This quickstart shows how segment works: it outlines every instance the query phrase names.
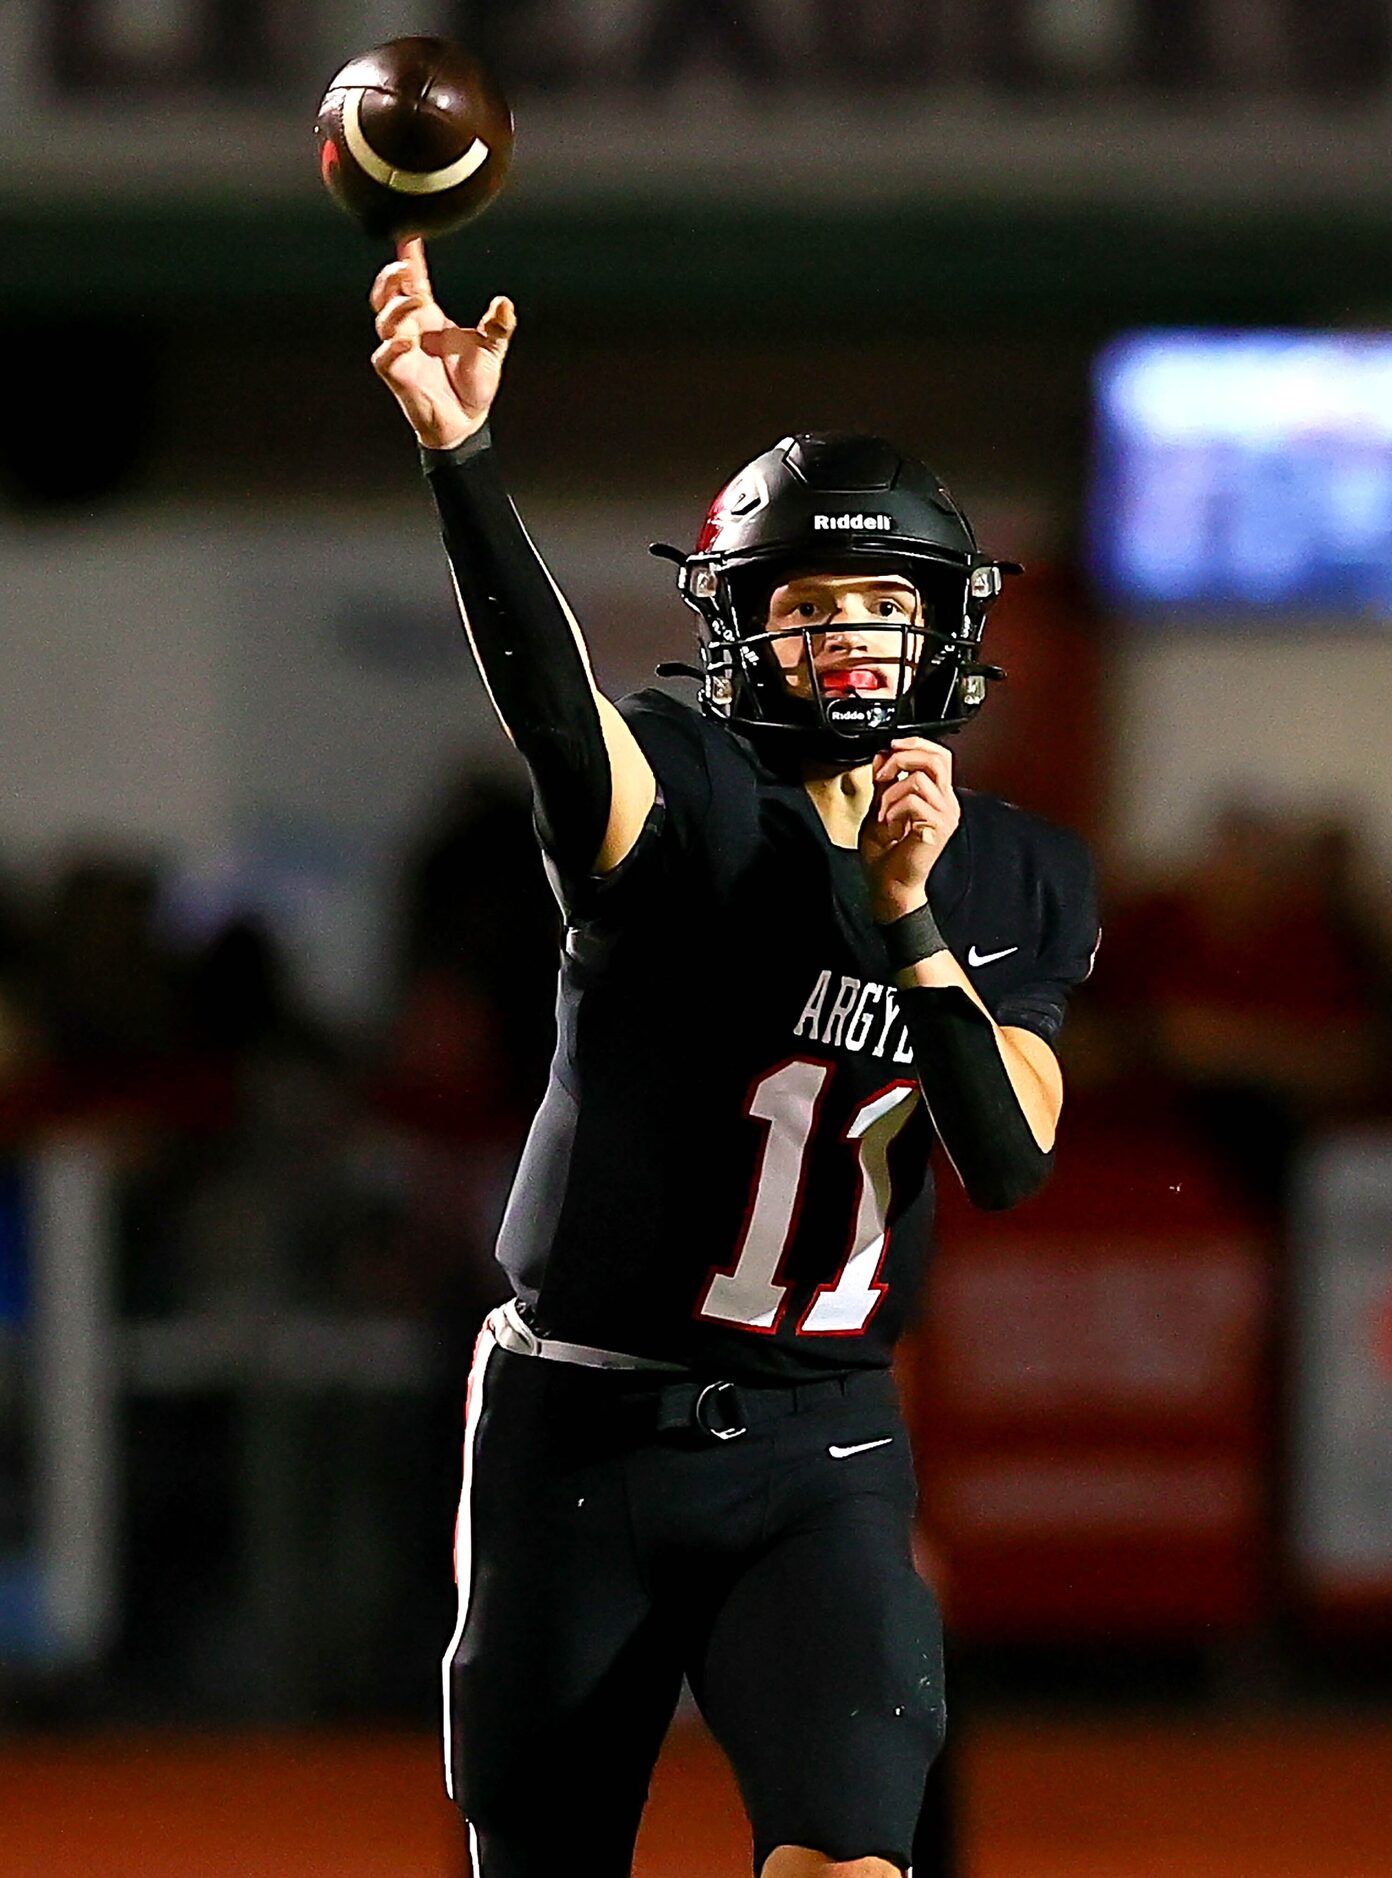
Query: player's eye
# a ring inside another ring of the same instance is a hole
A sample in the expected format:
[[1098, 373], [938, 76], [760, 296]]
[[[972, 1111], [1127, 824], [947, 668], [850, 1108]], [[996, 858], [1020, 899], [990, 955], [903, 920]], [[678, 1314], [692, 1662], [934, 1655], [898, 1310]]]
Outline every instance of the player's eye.
[[886, 597], [877, 602], [877, 608], [881, 617], [890, 617], [897, 614], [902, 617], [907, 617], [908, 608], [905, 602], [899, 599]]

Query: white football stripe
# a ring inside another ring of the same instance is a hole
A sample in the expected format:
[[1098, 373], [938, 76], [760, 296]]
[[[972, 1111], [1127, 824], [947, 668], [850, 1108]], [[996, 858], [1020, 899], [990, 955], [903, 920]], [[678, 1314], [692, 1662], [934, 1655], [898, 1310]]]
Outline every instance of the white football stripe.
[[482, 166], [490, 154], [489, 147], [477, 136], [468, 149], [451, 164], [432, 171], [414, 171], [395, 168], [384, 161], [370, 145], [362, 128], [360, 114], [364, 87], [356, 87], [345, 92], [342, 113], [344, 137], [350, 153], [361, 168], [371, 179], [396, 192], [412, 195], [427, 195], [449, 189], [466, 180]]
[[457, 1588], [457, 1621], [442, 1661], [443, 1713], [443, 1749], [446, 1792], [454, 1799], [451, 1684], [451, 1667], [463, 1635], [469, 1609], [473, 1561], [471, 1501], [475, 1441], [483, 1403], [485, 1375], [489, 1359], [498, 1346], [490, 1323], [486, 1319], [476, 1343], [467, 1386], [463, 1454], [463, 1480], [456, 1522], [454, 1551]]

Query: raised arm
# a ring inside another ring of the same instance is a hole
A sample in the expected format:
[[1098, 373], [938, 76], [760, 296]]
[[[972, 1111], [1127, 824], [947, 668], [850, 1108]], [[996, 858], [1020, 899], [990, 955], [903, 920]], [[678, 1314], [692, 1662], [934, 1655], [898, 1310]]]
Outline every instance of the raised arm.
[[563, 872], [573, 877], [612, 871], [635, 844], [655, 800], [656, 786], [651, 768], [622, 716], [597, 689], [579, 626], [519, 519], [499, 471], [487, 422], [517, 319], [511, 301], [495, 296], [478, 326], [464, 329], [447, 318], [433, 296], [421, 240], [400, 243], [397, 258], [378, 273], [370, 295], [380, 342], [371, 360], [414, 430], [436, 505], [466, 634], [500, 721], [530, 768], [543, 841]]

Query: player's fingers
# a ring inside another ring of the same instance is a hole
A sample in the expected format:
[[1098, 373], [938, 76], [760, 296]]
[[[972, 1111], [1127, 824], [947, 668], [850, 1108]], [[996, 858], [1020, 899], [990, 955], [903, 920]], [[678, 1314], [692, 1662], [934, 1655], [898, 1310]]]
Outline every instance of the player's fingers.
[[950, 752], [925, 740], [895, 742], [885, 756], [886, 765], [891, 764], [898, 770], [920, 771], [933, 774], [945, 785], [950, 785], [952, 770], [952, 756]]
[[948, 747], [932, 740], [918, 736], [892, 739], [889, 748], [893, 751], [909, 751], [932, 752], [944, 757], [951, 761], [952, 753]]
[[892, 831], [899, 830], [911, 823], [923, 823], [934, 826], [945, 825], [945, 818], [938, 815], [927, 805], [912, 798], [906, 798], [881, 808], [878, 819], [883, 827]]
[[895, 746], [873, 758], [873, 776], [876, 783], [892, 779], [907, 773], [921, 773], [930, 774], [946, 782], [950, 781], [951, 758], [945, 752], [941, 758], [931, 749]]
[[927, 830], [937, 842], [945, 843], [955, 831], [955, 824], [930, 814], [919, 805], [908, 803], [902, 805], [886, 817], [882, 825], [883, 836], [892, 843], [897, 843], [909, 835]]
[[386, 339], [398, 333], [404, 322], [416, 315], [428, 302], [423, 296], [416, 294], [400, 294], [388, 301], [377, 314], [375, 325], [379, 338]]
[[950, 764], [953, 759], [953, 752], [945, 746], [932, 740], [921, 737], [908, 737], [891, 740], [888, 753], [897, 753], [906, 756], [929, 757], [943, 760]]
[[889, 847], [896, 847], [905, 841], [921, 839], [943, 845], [954, 830], [921, 815], [915, 815], [907, 809], [888, 817], [881, 830], [881, 841]]
[[421, 347], [432, 356], [446, 358], [477, 352], [482, 342], [480, 333], [475, 328], [462, 328], [451, 324], [437, 330], [427, 330], [421, 334]]
[[905, 791], [932, 805], [937, 814], [956, 814], [956, 799], [949, 780], [933, 770], [909, 770], [900, 768], [896, 770], [891, 781], [880, 788], [881, 796], [896, 791], [896, 798]]
[[375, 277], [368, 297], [374, 312], [380, 310], [392, 297], [418, 290], [409, 265], [401, 262], [392, 262], [383, 267]]
[[490, 349], [500, 354], [505, 351], [516, 329], [517, 319], [514, 305], [506, 296], [495, 296], [483, 318], [479, 323], [477, 330]]
[[392, 379], [392, 366], [414, 349], [416, 342], [412, 337], [398, 335], [385, 341], [375, 349], [371, 356], [371, 363], [375, 371], [390, 383]]
[[[437, 332], [427, 331], [421, 336], [424, 350], [436, 357], [451, 357], [476, 352], [481, 348], [500, 358], [504, 355], [516, 324], [516, 318], [509, 301], [496, 302], [479, 326], [466, 328], [449, 325]], [[499, 307], [506, 310], [494, 312]]]
[[419, 235], [398, 239], [396, 250], [399, 262], [407, 269], [415, 291], [430, 295], [431, 287], [424, 240]]
[[878, 805], [882, 814], [896, 807], [906, 799], [913, 798], [926, 800], [926, 793], [918, 778], [901, 771], [895, 779], [880, 787], [878, 794]]
[[887, 831], [894, 846], [907, 841], [920, 841], [926, 844], [943, 845], [954, 830], [933, 822], [905, 815], [896, 818], [890, 825]]
[[917, 805], [937, 819], [944, 820], [954, 819], [956, 812], [955, 799], [940, 787], [934, 778], [921, 772], [903, 774], [880, 792], [880, 810], [883, 818], [910, 803]]

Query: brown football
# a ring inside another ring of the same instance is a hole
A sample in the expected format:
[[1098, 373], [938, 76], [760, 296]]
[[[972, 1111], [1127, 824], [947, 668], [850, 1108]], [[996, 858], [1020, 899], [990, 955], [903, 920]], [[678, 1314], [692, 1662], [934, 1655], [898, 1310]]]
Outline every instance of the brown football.
[[334, 76], [325, 92], [315, 125], [321, 176], [332, 197], [374, 238], [393, 240], [412, 235], [439, 237], [481, 212], [501, 187], [509, 167], [513, 141], [512, 115], [500, 88], [475, 57], [447, 41], [429, 36], [394, 39], [349, 62]]

